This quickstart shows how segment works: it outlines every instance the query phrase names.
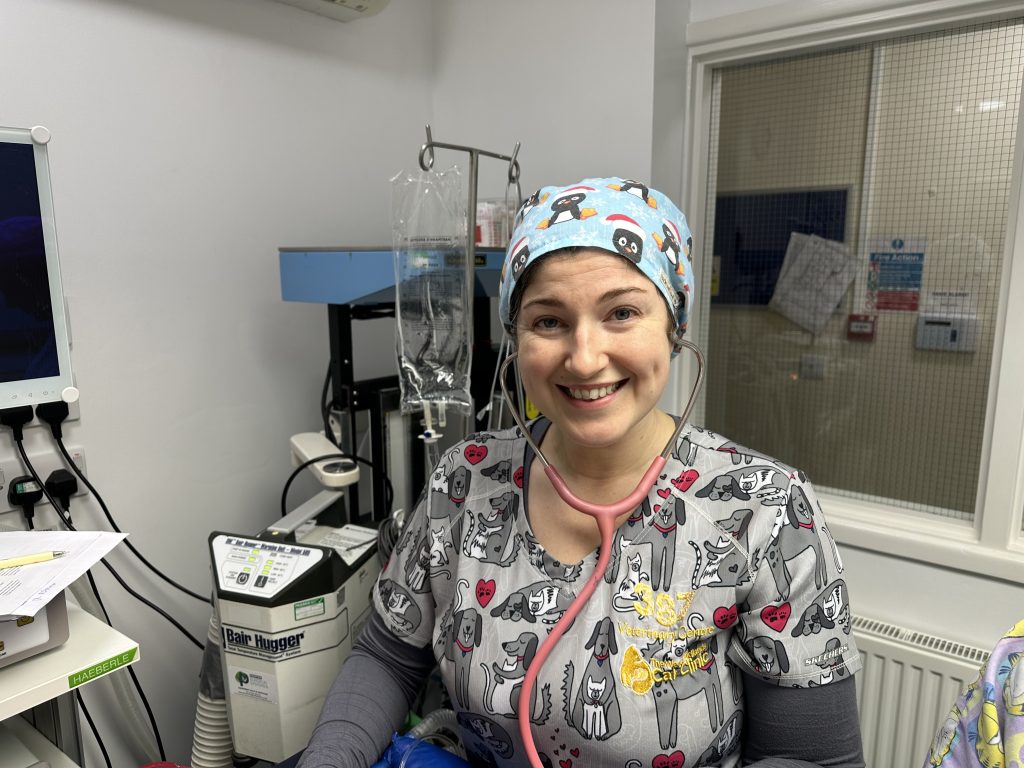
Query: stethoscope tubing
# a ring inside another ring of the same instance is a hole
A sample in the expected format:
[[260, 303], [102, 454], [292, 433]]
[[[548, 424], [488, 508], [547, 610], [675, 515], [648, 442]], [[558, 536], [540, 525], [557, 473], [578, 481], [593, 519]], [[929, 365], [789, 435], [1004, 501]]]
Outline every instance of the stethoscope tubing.
[[532, 694], [541, 668], [551, 652], [593, 594], [608, 565], [614, 538], [615, 522], [618, 517], [637, 508], [652, 489], [685, 427], [703, 383], [705, 365], [703, 353], [697, 346], [679, 337], [675, 342], [691, 350], [696, 356], [698, 368], [695, 382], [686, 406], [672, 436], [659, 456], [655, 457], [650, 466], [632, 492], [620, 501], [605, 505], [588, 502], [574, 494], [556, 469], [548, 460], [530, 433], [507, 389], [506, 380], [507, 369], [519, 354], [513, 351], [501, 365], [498, 377], [502, 392], [515, 422], [544, 468], [545, 474], [562, 500], [575, 509], [596, 519], [601, 537], [597, 565], [587, 582], [541, 644], [526, 672], [518, 701], [518, 722], [520, 734], [531, 768], [543, 768], [531, 732]]

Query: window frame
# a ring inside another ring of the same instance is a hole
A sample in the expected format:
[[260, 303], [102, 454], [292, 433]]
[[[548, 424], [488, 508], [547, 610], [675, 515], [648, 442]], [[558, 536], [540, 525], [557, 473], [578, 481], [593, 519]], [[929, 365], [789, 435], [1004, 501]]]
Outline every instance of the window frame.
[[[1024, 334], [1024, 243], [1022, 179], [1024, 175], [1024, 120], [1019, 112], [998, 311], [975, 512], [971, 523], [910, 511], [894, 505], [850, 498], [818, 489], [831, 532], [841, 544], [1024, 584], [1024, 342], [1018, 341], [1014, 352], [1013, 330]], [[1024, 3], [987, 0], [932, 0], [893, 7], [881, 0], [850, 0], [842, 5], [796, 1], [686, 25], [688, 77], [686, 81], [682, 201], [696, 227], [703, 227], [708, 209], [707, 178], [714, 170], [710, 156], [713, 73], [716, 68], [828, 50], [903, 36], [1024, 16]], [[692, 327], [699, 343], [706, 347], [708, 333], [710, 269], [695, 259], [700, 301], [693, 308]], [[683, 360], [674, 383], [676, 402], [685, 403], [696, 374], [694, 361]], [[693, 420], [701, 422], [706, 394], [701, 393]]]

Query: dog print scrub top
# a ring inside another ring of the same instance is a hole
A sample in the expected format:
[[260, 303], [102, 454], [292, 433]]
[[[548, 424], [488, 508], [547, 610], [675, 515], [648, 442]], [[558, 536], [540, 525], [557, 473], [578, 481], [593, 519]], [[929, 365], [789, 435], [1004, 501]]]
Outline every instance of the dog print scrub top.
[[[708, 765], [739, 766], [743, 714], [742, 673], [784, 686], [821, 686], [854, 673], [861, 665], [851, 632], [851, 613], [841, 561], [811, 486], [798, 471], [697, 427], [687, 427], [650, 494], [616, 533], [611, 562], [600, 585], [540, 670], [531, 705], [534, 742], [545, 764], [565, 768], [672, 768]], [[473, 435], [443, 456], [374, 590], [375, 607], [394, 634], [418, 648], [431, 643], [456, 711], [463, 742], [474, 766], [524, 766], [516, 715], [520, 685], [538, 647], [596, 567], [597, 551], [575, 565], [555, 561], [534, 537], [524, 505], [530, 449], [518, 429]], [[531, 426], [536, 435], [549, 425], [543, 418]]]

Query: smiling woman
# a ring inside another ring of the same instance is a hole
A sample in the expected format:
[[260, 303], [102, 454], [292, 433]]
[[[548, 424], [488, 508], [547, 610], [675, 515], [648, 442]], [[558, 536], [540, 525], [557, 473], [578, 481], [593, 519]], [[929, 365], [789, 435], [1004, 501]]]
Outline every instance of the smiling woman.
[[[363, 765], [356, 753], [374, 756], [404, 717], [417, 685], [436, 660], [453, 701], [464, 745], [473, 766], [589, 766], [612, 768], [683, 765], [863, 766], [852, 674], [860, 668], [841, 560], [822, 517], [813, 488], [800, 471], [663, 412], [657, 406], [685, 328], [693, 288], [687, 220], [668, 198], [638, 182], [613, 177], [539, 190], [522, 205], [502, 276], [499, 317], [514, 339], [522, 384], [543, 415], [520, 428], [471, 435], [444, 456], [374, 592], [375, 613], [330, 694], [302, 766]], [[607, 539], [599, 558], [600, 524], [582, 509], [633, 496], [602, 519]]]

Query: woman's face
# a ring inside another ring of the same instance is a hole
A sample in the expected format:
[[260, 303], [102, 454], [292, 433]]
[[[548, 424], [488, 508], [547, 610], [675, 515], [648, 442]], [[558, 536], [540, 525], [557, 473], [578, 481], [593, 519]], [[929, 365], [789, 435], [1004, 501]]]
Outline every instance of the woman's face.
[[557, 254], [542, 259], [524, 292], [516, 324], [520, 372], [528, 397], [572, 442], [584, 447], [605, 447], [614, 445], [651, 418], [668, 378], [671, 348], [668, 336], [669, 317], [666, 303], [652, 282], [621, 257], [598, 249], [585, 249], [572, 254]]

